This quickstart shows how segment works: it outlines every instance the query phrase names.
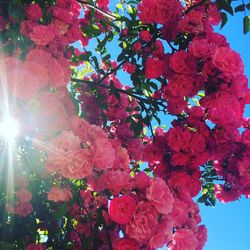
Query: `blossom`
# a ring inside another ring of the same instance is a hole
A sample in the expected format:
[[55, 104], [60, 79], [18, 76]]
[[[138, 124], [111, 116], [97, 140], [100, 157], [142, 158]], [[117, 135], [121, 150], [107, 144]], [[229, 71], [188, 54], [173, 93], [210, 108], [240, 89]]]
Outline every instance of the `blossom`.
[[52, 13], [53, 17], [54, 17], [68, 24], [72, 24], [73, 22], [73, 18], [70, 12], [66, 9], [55, 6], [52, 9]]
[[139, 173], [135, 175], [133, 181], [134, 179], [134, 183], [135, 187], [141, 191], [145, 191], [146, 189], [150, 184], [150, 177], [144, 172], [139, 172]]
[[48, 150], [48, 160], [53, 164], [55, 164], [59, 166], [64, 166], [69, 161], [69, 157], [79, 149], [80, 149], [80, 145], [81, 141], [79, 137], [75, 136], [72, 131], [63, 131], [59, 136], [53, 139], [50, 143]]
[[43, 244], [37, 243], [39, 244], [35, 243], [32, 243], [28, 245], [25, 249], [26, 250], [46, 250], [45, 246], [41, 245]]
[[141, 39], [145, 42], [150, 42], [152, 38], [150, 32], [148, 30], [144, 30], [140, 32], [139, 35]]
[[181, 16], [182, 11], [182, 7], [180, 2], [177, 0], [170, 0], [166, 2], [167, 1], [161, 0], [143, 0], [138, 6], [139, 13], [138, 15], [141, 21], [145, 23], [150, 23], [155, 22], [160, 24], [164, 24], [171, 23], [171, 22], [176, 23]]
[[146, 195], [147, 199], [155, 206], [159, 213], [166, 214], [170, 213], [172, 210], [173, 205], [174, 203], [174, 199], [170, 191], [170, 190], [166, 184], [165, 181], [159, 178], [155, 178], [157, 179], [152, 179], [151, 182], [150, 186], [147, 188]]
[[30, 39], [35, 43], [40, 46], [44, 46], [51, 42], [55, 37], [55, 35], [51, 27], [44, 25], [37, 25], [33, 27], [32, 31], [29, 35]]
[[107, 169], [112, 168], [115, 160], [115, 151], [111, 144], [107, 138], [102, 138], [95, 140], [95, 142], [93, 144], [93, 152], [94, 150], [93, 157], [93, 163], [97, 168], [102, 169]]
[[93, 167], [93, 156], [89, 150], [87, 149], [80, 149], [75, 151], [75, 152], [71, 154], [63, 166], [59, 169], [62, 175], [67, 178], [81, 179], [86, 177], [90, 175], [92, 173]]
[[43, 14], [41, 9], [39, 5], [35, 3], [31, 3], [31, 5], [30, 3], [26, 9], [26, 14], [27, 18], [34, 21], [38, 21], [42, 18]]
[[109, 210], [108, 210], [110, 218], [114, 221], [119, 224], [127, 224], [130, 220], [134, 213], [136, 208], [136, 201], [132, 196], [126, 195], [125, 195], [115, 198], [112, 199], [109, 206]]
[[240, 194], [238, 190], [231, 185], [231, 184], [228, 183], [223, 185], [219, 184], [215, 184], [215, 187], [214, 192], [217, 199], [222, 202], [226, 203], [228, 202], [237, 200], [240, 196]]
[[123, 68], [123, 70], [130, 74], [133, 74], [136, 70], [136, 65], [129, 63], [124, 63]]
[[213, 64], [227, 76], [230, 77], [235, 77], [241, 74], [243, 74], [244, 68], [244, 64], [243, 66], [242, 60], [239, 54], [228, 47], [218, 47], [213, 55], [212, 60]]
[[21, 203], [27, 203], [31, 201], [32, 197], [32, 193], [26, 189], [25, 188], [21, 188], [17, 193], [16, 191], [16, 196]]
[[33, 212], [33, 206], [29, 203], [21, 203], [16, 207], [15, 212], [16, 214], [21, 217], [25, 217]]
[[145, 65], [145, 74], [146, 78], [150, 79], [157, 78], [161, 76], [163, 72], [164, 63], [163, 61], [156, 57], [152, 58], [147, 58]]
[[163, 217], [163, 219], [159, 222], [158, 227], [156, 231], [150, 240], [149, 243], [150, 248], [154, 249], [158, 249], [163, 247], [166, 244], [171, 241], [172, 235], [173, 226], [173, 222], [172, 218], [168, 216], [169, 217]]
[[196, 62], [193, 56], [188, 52], [186, 52], [182, 50], [180, 50], [173, 54], [170, 58], [169, 64], [172, 70], [173, 70], [177, 73], [187, 75], [192, 75], [196, 70], [196, 66], [197, 68]]
[[177, 229], [177, 230], [173, 236], [173, 239], [169, 246], [169, 249], [172, 250], [196, 250], [198, 245], [198, 242], [193, 231], [189, 229]]
[[48, 193], [48, 200], [53, 200], [51, 201], [57, 202], [68, 201], [71, 197], [72, 199], [72, 194], [70, 190], [67, 188], [60, 188], [55, 186], [53, 187], [52, 187], [50, 191]]
[[197, 34], [201, 33], [204, 29], [203, 19], [204, 15], [204, 11], [202, 10], [195, 10], [190, 12], [182, 18], [178, 24], [178, 30], [181, 32], [187, 32], [192, 33], [197, 35]]
[[139, 246], [137, 242], [131, 239], [127, 238], [124, 238], [120, 239], [113, 244], [113, 246], [114, 250], [139, 250]]
[[137, 242], [142, 243], [147, 243], [152, 237], [158, 225], [158, 217], [159, 215], [153, 204], [149, 203], [151, 202], [140, 201], [137, 205], [136, 211], [135, 212], [132, 218], [126, 226], [126, 232], [129, 237], [136, 240]]

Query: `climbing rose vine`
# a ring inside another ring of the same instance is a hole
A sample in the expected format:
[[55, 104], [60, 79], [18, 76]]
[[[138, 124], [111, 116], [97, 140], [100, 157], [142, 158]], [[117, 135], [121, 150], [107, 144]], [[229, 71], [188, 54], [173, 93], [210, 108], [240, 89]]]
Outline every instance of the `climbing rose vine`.
[[[250, 94], [242, 60], [239, 54], [231, 49], [225, 37], [213, 31], [214, 26], [225, 22], [225, 12], [230, 6], [209, 0], [182, 1], [176, 0], [109, 1], [54, 0], [42, 1], [20, 0], [0, 1], [0, 77], [0, 135], [1, 160], [0, 165], [0, 249], [51, 250], [74, 249], [126, 250], [157, 249], [165, 245], [171, 250], [202, 250], [207, 238], [206, 226], [202, 225], [197, 202], [214, 206], [217, 199], [222, 202], [236, 201], [242, 195], [250, 197], [250, 120], [243, 116], [246, 103], [250, 105]], [[160, 124], [166, 118], [173, 120], [170, 127], [165, 127]]]

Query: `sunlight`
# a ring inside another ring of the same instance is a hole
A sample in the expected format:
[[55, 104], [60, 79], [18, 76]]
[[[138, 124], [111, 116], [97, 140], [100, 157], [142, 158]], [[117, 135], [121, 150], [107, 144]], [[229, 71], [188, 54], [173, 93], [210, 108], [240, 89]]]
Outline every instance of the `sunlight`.
[[13, 142], [16, 137], [18, 136], [19, 132], [19, 126], [16, 120], [9, 116], [6, 116], [0, 123], [0, 137], [1, 137], [7, 142]]

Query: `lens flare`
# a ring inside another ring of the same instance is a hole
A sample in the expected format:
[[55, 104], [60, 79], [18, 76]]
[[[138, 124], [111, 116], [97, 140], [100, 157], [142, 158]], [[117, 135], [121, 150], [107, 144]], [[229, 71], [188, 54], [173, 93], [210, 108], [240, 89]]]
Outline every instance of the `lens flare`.
[[13, 142], [18, 135], [19, 133], [19, 126], [17, 121], [11, 117], [9, 116], [5, 116], [1, 122], [0, 120], [0, 137], [2, 137], [5, 141], [9, 142]]

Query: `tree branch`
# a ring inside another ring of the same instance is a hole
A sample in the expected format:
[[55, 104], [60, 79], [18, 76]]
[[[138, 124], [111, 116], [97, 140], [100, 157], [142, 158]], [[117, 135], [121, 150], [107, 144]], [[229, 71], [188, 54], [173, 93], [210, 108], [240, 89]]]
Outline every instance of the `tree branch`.
[[127, 90], [121, 89], [114, 86], [106, 85], [102, 84], [102, 82], [106, 77], [106, 76], [100, 79], [100, 80], [96, 82], [92, 81], [79, 79], [73, 78], [71, 78], [71, 81], [81, 83], [91, 84], [97, 86], [111, 90], [112, 90], [112, 88], [121, 93], [125, 94], [134, 98], [138, 100], [148, 104], [149, 105], [153, 102], [162, 107], [167, 108], [162, 102], [159, 102], [152, 99], [150, 100], [146, 99], [135, 94], [137, 93], [132, 92], [132, 93]]
[[102, 9], [92, 4], [85, 1], [77, 0], [77, 2], [82, 3], [80, 4], [86, 5], [90, 8], [91, 8], [97, 11], [113, 21], [116, 19], [116, 16], [109, 12], [105, 11]]

